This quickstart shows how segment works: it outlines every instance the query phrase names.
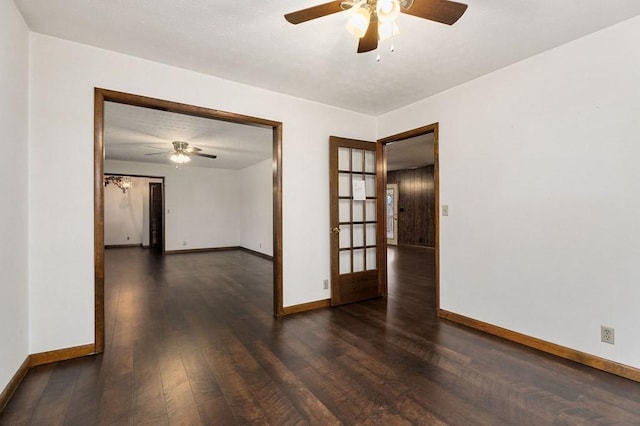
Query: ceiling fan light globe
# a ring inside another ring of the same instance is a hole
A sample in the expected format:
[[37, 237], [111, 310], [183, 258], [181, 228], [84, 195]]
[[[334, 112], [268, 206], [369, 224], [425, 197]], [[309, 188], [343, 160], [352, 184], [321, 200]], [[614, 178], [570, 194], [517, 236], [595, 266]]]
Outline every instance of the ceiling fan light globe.
[[363, 7], [358, 7], [354, 12], [347, 25], [347, 29], [354, 37], [361, 38], [365, 35], [368, 28], [371, 16], [370, 12], [367, 8]]
[[398, 0], [378, 0], [376, 6], [376, 11], [378, 18], [380, 22], [393, 22], [399, 16], [400, 12], [400, 5]]
[[188, 155], [185, 154], [181, 152], [177, 152], [179, 153], [175, 153], [170, 156], [170, 160], [178, 164], [183, 164], [188, 162], [191, 161], [191, 160]]

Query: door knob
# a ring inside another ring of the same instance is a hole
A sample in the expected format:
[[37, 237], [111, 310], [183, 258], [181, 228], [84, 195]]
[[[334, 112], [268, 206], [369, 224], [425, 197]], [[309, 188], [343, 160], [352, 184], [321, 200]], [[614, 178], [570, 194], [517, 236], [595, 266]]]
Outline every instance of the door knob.
[[331, 230], [331, 232], [335, 233], [339, 233], [340, 232], [340, 228], [338, 226], [334, 226]]

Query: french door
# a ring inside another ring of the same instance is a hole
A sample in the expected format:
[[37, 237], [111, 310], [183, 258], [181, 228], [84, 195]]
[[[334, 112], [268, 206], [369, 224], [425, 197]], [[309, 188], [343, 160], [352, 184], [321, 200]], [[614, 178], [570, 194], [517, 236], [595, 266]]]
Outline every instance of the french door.
[[334, 137], [330, 137], [330, 196], [331, 250], [331, 302], [334, 306], [382, 296], [386, 293], [386, 269], [383, 265], [386, 261], [385, 250], [384, 219], [384, 200], [379, 198], [380, 188], [384, 188], [384, 182], [378, 178], [378, 144], [370, 142]]

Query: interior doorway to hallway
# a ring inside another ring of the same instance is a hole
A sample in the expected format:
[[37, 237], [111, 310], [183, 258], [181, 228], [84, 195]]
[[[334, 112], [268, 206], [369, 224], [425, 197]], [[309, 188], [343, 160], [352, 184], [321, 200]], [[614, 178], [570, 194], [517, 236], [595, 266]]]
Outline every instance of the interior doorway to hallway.
[[[401, 247], [413, 247], [417, 249], [429, 250], [435, 257], [435, 293], [436, 309], [439, 309], [439, 177], [438, 150], [438, 123], [429, 125], [404, 132], [379, 140], [383, 147], [384, 179], [387, 190], [385, 202], [388, 211], [385, 223], [387, 237], [385, 249], [395, 251], [388, 253], [387, 263], [394, 262], [397, 256], [394, 246]], [[394, 269], [388, 266], [388, 270]]]

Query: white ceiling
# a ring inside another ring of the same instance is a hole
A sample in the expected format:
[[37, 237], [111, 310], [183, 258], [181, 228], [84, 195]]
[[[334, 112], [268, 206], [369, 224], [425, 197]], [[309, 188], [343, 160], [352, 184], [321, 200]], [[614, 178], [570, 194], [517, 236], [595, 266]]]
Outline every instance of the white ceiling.
[[417, 168], [434, 164], [434, 133], [426, 134], [386, 144], [387, 164], [387, 170], [391, 171]]
[[190, 146], [201, 148], [203, 153], [218, 155], [216, 159], [191, 156], [193, 160], [184, 167], [202, 167], [232, 169], [242, 169], [272, 156], [273, 129], [226, 122], [111, 102], [105, 102], [104, 124], [105, 158], [111, 160], [143, 162], [174, 165], [168, 158], [173, 148], [171, 142], [176, 140], [188, 142]]
[[468, 10], [456, 24], [449, 26], [406, 15], [399, 17], [401, 35], [396, 38], [396, 52], [388, 53], [388, 42], [381, 45], [382, 62], [375, 63], [376, 52], [356, 54], [357, 41], [344, 29], [349, 12], [340, 13], [297, 25], [284, 21], [283, 14], [321, 3], [327, 0], [291, 0], [253, 1], [225, 0], [14, 0], [33, 31], [136, 56], [372, 115], [381, 114], [442, 91], [528, 57], [640, 14], [640, 0], [467, 0]]

